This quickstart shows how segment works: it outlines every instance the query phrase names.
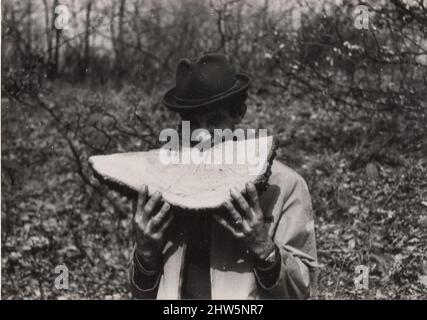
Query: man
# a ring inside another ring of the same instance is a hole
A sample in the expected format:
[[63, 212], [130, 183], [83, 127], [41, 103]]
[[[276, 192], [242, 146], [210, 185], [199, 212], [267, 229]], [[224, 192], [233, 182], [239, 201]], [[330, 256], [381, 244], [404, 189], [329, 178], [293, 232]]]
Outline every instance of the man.
[[[160, 192], [148, 197], [146, 186], [142, 190], [135, 204], [134, 227], [136, 242], [130, 270], [130, 282], [133, 295], [138, 298], [179, 299], [246, 299], [269, 298], [308, 298], [314, 281], [317, 264], [317, 257], [310, 195], [305, 182], [295, 171], [275, 160], [273, 164], [268, 188], [262, 195], [258, 194], [253, 184], [248, 183], [243, 194], [234, 189], [230, 190], [231, 199], [220, 209], [204, 213], [193, 213], [171, 208], [169, 204], [163, 201]], [[176, 87], [168, 91], [163, 98], [164, 105], [179, 114], [183, 120], [189, 120], [192, 129], [203, 128], [211, 132], [215, 129], [234, 129], [246, 112], [245, 102], [250, 81], [249, 75], [235, 73], [223, 54], [208, 54], [195, 61], [182, 60], [177, 67]]]

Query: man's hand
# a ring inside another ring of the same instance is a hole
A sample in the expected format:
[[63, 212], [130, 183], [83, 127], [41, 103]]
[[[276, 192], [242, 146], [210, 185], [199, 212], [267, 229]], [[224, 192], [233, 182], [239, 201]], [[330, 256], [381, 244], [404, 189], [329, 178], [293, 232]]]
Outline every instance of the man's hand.
[[218, 215], [214, 215], [215, 220], [230, 231], [236, 238], [241, 239], [252, 254], [259, 260], [263, 260], [274, 250], [275, 246], [268, 234], [268, 225], [264, 221], [263, 213], [260, 206], [259, 199], [256, 188], [251, 182], [246, 185], [246, 191], [249, 199], [249, 203], [242, 194], [233, 188], [230, 192], [232, 198], [236, 204], [236, 206], [230, 201], [228, 201], [224, 204], [230, 216], [232, 222], [230, 222]]
[[150, 198], [148, 195], [148, 187], [144, 185], [138, 197], [135, 215], [133, 221], [133, 226], [135, 231], [136, 241], [136, 253], [139, 259], [144, 266], [151, 270], [156, 270], [159, 266], [161, 259], [161, 253], [165, 244], [164, 238], [164, 234], [167, 228], [170, 224], [173, 218], [169, 204], [165, 202], [158, 210], [162, 197], [161, 193], [157, 192]]

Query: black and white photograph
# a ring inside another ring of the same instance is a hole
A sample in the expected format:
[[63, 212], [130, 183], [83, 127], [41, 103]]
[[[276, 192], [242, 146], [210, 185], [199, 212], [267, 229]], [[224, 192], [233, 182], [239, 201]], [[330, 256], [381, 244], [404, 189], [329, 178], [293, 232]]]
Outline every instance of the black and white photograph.
[[[247, 300], [427, 300], [427, 0], [2, 0], [1, 9], [1, 300], [167, 300], [161, 316], [262, 315], [269, 306]], [[222, 300], [222, 304], [180, 307], [175, 300]]]

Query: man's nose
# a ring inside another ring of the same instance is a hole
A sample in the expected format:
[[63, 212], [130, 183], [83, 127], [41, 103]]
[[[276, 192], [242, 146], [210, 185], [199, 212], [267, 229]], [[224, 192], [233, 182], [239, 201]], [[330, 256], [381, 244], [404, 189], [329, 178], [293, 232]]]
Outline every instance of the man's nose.
[[194, 132], [193, 130], [192, 138], [198, 141], [202, 141], [211, 140], [212, 138], [212, 134], [205, 131], [200, 131]]

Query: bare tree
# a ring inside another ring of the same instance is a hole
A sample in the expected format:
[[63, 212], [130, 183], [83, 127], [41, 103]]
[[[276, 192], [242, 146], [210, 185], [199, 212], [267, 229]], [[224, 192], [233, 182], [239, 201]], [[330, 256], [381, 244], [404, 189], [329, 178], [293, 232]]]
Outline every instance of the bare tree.
[[93, 1], [88, 0], [86, 5], [85, 22], [84, 40], [83, 51], [83, 56], [81, 59], [80, 76], [83, 80], [85, 78], [89, 67], [90, 61], [90, 46], [91, 24], [91, 14], [93, 2]]
[[47, 64], [50, 64], [52, 60], [52, 46], [53, 48], [52, 39], [52, 35], [51, 28], [52, 24], [51, 20], [49, 7], [48, 0], [43, 0], [44, 7], [45, 25], [45, 36], [47, 48], [47, 55], [46, 60]]

